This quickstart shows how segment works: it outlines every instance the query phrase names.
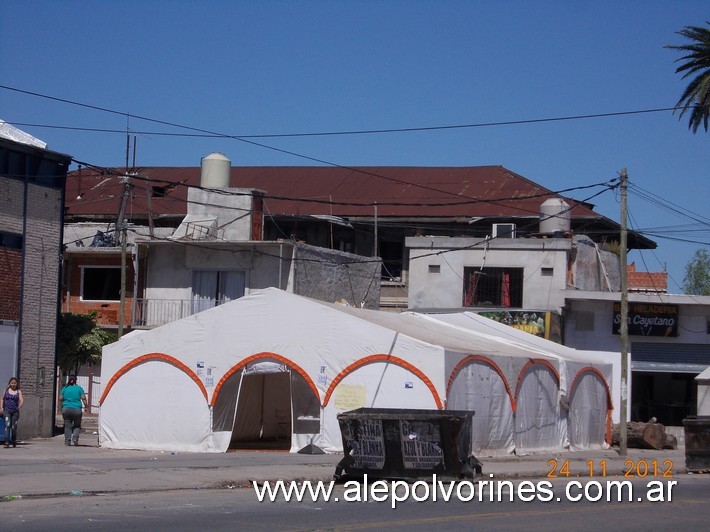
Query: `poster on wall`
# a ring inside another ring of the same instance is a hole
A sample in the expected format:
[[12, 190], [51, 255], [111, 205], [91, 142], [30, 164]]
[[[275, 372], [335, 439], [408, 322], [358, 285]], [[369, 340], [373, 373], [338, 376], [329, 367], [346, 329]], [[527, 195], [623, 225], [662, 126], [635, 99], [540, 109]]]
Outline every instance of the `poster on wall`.
[[431, 470], [435, 468], [440, 464], [444, 465], [444, 454], [441, 445], [441, 437], [439, 424], [430, 422], [413, 422], [402, 420], [400, 424], [403, 465], [405, 469], [422, 469]]
[[367, 389], [365, 385], [355, 385], [341, 384], [335, 389], [334, 396], [334, 404], [337, 409], [344, 411], [354, 410], [365, 406]]
[[382, 469], [385, 464], [385, 447], [384, 442], [382, 420], [376, 419], [369, 420], [365, 419], [351, 423], [341, 424], [341, 429], [343, 436], [346, 449], [350, 449], [349, 455], [352, 460], [352, 466], [361, 469]]
[[[664, 337], [678, 337], [678, 306], [667, 304], [628, 303], [628, 335]], [[621, 303], [614, 303], [612, 331], [613, 334], [620, 334], [621, 314]]]
[[500, 310], [492, 311], [479, 312], [480, 315], [542, 338], [562, 344], [561, 323], [561, 319], [559, 314], [547, 311]]

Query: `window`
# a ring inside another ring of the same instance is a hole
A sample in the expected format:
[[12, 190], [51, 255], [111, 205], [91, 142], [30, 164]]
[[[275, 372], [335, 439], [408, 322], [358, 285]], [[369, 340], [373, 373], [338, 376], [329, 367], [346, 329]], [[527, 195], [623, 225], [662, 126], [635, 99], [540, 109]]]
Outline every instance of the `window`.
[[523, 279], [523, 268], [464, 268], [464, 298], [463, 307], [484, 306], [489, 306], [507, 308], [522, 307]]
[[121, 271], [120, 267], [101, 267], [83, 266], [81, 269], [82, 273], [81, 284], [81, 299], [86, 300], [109, 301], [119, 301], [121, 288]]
[[192, 310], [194, 314], [233, 300], [243, 296], [245, 292], [245, 272], [236, 270], [232, 271], [196, 270], [193, 273], [192, 298]]
[[492, 233], [493, 238], [516, 238], [516, 224], [493, 224]]
[[347, 240], [343, 239], [337, 239], [337, 247], [340, 251], [350, 253], [354, 253], [354, 240], [350, 239]]
[[542, 267], [541, 270], [541, 276], [553, 276], [554, 270], [553, 268], [546, 267]]
[[430, 264], [429, 266], [428, 264], [428, 269], [429, 273], [440, 273], [441, 269], [440, 271], [441, 266], [440, 265]]
[[580, 331], [594, 331], [595, 323], [595, 317], [593, 312], [589, 312], [577, 311], [575, 314], [575, 330]]
[[23, 236], [20, 234], [11, 233], [2, 231], [0, 231], [0, 247], [3, 247], [15, 249], [22, 249], [23, 243]]

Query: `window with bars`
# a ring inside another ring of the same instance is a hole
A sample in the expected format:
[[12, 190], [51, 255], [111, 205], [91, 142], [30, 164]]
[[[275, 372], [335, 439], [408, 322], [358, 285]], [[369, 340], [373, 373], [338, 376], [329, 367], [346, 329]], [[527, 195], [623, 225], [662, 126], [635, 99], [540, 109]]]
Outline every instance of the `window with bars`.
[[522, 307], [523, 301], [523, 268], [464, 268], [464, 286], [463, 307], [488, 306], [506, 308]]

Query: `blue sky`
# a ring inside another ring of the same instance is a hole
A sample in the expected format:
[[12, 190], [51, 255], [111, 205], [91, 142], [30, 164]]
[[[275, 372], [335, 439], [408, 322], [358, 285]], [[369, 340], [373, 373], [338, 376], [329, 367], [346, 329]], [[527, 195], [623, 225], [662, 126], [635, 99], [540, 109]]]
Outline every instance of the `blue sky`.
[[[685, 42], [675, 33], [686, 25], [704, 25], [709, 18], [707, 1], [407, 1], [196, 1], [166, 0], [62, 1], [10, 0], [0, 3], [0, 85], [116, 111], [112, 114], [0, 88], [0, 117], [39, 137], [53, 149], [98, 166], [125, 165], [126, 127], [137, 134], [137, 166], [197, 166], [204, 154], [221, 151], [237, 165], [311, 165], [314, 161], [233, 139], [159, 136], [156, 132], [187, 133], [191, 131], [139, 120], [140, 116], [223, 134], [254, 135], [423, 127], [528, 120], [669, 108], [675, 105], [687, 82], [675, 73], [677, 54], [663, 46]], [[630, 225], [658, 242], [658, 250], [629, 254], [639, 270], [669, 270], [669, 291], [679, 294], [685, 267], [696, 249], [709, 247], [708, 193], [710, 133], [691, 134], [685, 121], [667, 111], [623, 116], [405, 133], [251, 139], [258, 143], [339, 165], [442, 166], [501, 165], [555, 191], [608, 180], [627, 167], [631, 186], [629, 198]], [[619, 197], [610, 192], [593, 199], [598, 212], [619, 221]], [[125, 133], [81, 132], [38, 125], [121, 130]], [[705, 221], [704, 226], [666, 208], [670, 206]], [[646, 201], [638, 191], [656, 196], [661, 204]], [[571, 195], [585, 200], [584, 190]]]

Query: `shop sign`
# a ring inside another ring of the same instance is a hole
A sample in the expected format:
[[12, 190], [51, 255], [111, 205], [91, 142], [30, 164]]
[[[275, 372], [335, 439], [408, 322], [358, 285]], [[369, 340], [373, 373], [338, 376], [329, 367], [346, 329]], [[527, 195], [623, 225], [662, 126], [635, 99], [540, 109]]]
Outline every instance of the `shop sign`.
[[[628, 303], [628, 334], [641, 336], [674, 337], [678, 337], [678, 306], [667, 304]], [[612, 334], [620, 334], [621, 312], [621, 303], [614, 303], [613, 322]]]

